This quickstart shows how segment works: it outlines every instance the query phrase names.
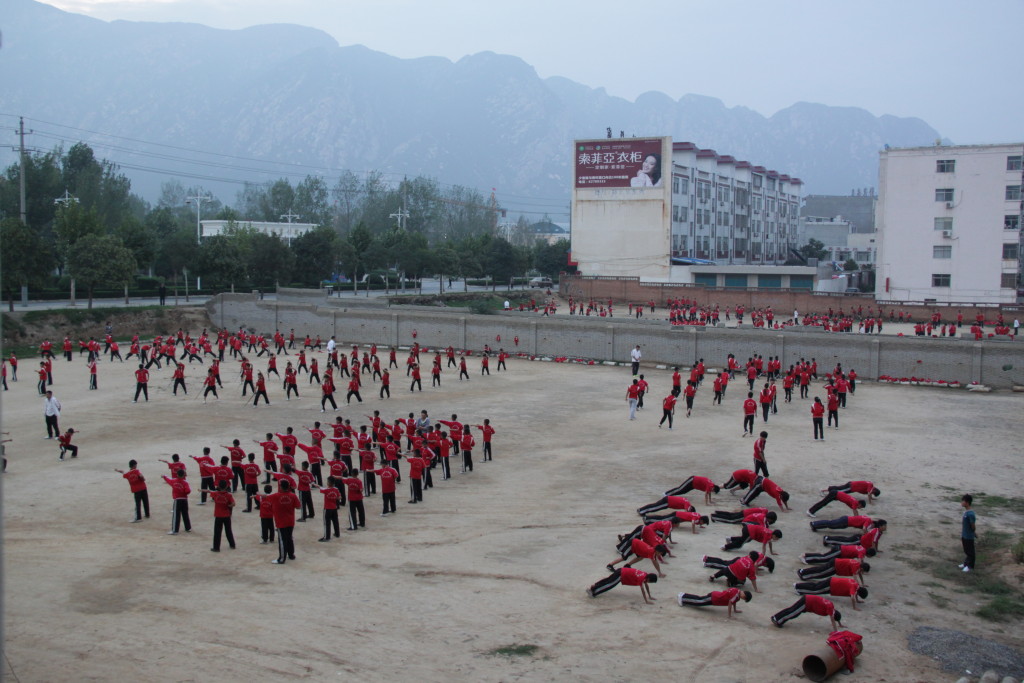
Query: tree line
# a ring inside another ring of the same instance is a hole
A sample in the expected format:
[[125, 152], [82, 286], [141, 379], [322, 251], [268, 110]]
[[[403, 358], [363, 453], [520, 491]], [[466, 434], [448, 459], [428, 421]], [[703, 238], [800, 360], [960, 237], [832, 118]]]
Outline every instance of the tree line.
[[[551, 245], [532, 234], [524, 217], [509, 226], [502, 207], [472, 188], [440, 185], [436, 180], [419, 176], [390, 186], [379, 172], [360, 175], [345, 171], [332, 188], [322, 177], [309, 176], [294, 185], [287, 178], [261, 184], [245, 184], [230, 207], [214, 197], [202, 204], [202, 217], [230, 221], [225, 235], [196, 238], [196, 208], [189, 198], [211, 194], [196, 186], [186, 187], [176, 180], [165, 182], [155, 205], [132, 193], [130, 180], [111, 162], [97, 158], [88, 144], [78, 143], [69, 148], [28, 155], [25, 162], [26, 220], [20, 218], [21, 165], [13, 163], [0, 178], [0, 238], [2, 242], [2, 288], [11, 305], [23, 285], [34, 290], [63, 287], [70, 279], [92, 299], [93, 290], [173, 282], [201, 276], [204, 290], [221, 291], [230, 288], [272, 288], [276, 285], [319, 286], [322, 282], [403, 275], [414, 280], [423, 277], [491, 278], [500, 284], [531, 271], [553, 276], [567, 268], [568, 241]], [[280, 222], [286, 214], [318, 227], [290, 241], [246, 227], [248, 221]]]

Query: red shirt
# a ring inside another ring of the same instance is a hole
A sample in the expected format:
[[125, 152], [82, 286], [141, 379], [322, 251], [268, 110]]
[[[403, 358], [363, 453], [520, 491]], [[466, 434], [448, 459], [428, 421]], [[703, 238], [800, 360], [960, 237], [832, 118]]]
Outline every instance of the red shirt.
[[337, 510], [341, 495], [340, 492], [337, 488], [331, 487], [320, 488], [320, 492], [324, 495], [324, 510]]
[[834, 603], [830, 600], [819, 595], [805, 595], [805, 611], [822, 616], [830, 616], [834, 614], [835, 610]]
[[298, 491], [306, 492], [311, 490], [310, 484], [314, 482], [315, 480], [313, 473], [305, 470], [300, 470], [295, 473], [298, 483]]
[[815, 402], [811, 407], [812, 418], [822, 418], [825, 411], [825, 406], [819, 402]]
[[693, 507], [689, 500], [682, 496], [668, 496], [667, 498], [668, 508], [675, 510], [689, 510], [689, 508]]
[[276, 435], [281, 442], [282, 446], [287, 453], [294, 453], [295, 447], [298, 441], [297, 437], [291, 434], [283, 434], [277, 433]]
[[663, 399], [663, 409], [666, 411], [672, 411], [676, 403], [676, 397], [670, 394]]
[[467, 430], [463, 435], [460, 440], [460, 445], [461, 449], [467, 451], [471, 451], [475, 445], [475, 441], [471, 434]]
[[380, 476], [382, 493], [395, 493], [395, 483], [399, 474], [397, 470], [389, 466], [388, 466], [372, 471], [379, 476]]
[[869, 481], [850, 481], [850, 492], [866, 495], [871, 494], [875, 485]]
[[218, 486], [220, 481], [232, 481], [233, 477], [233, 472], [230, 466], [219, 465], [210, 468], [210, 473], [214, 480], [215, 489]]
[[415, 457], [406, 457], [407, 460], [410, 466], [409, 475], [411, 479], [419, 479], [422, 477], [423, 465], [422, 459]]
[[641, 540], [653, 547], [662, 542], [665, 537], [671, 532], [672, 524], [670, 520], [662, 520], [653, 522], [644, 526], [641, 532]]
[[234, 499], [232, 494], [227, 491], [216, 491], [211, 493], [211, 497], [215, 504], [214, 513], [214, 518], [223, 518], [231, 516], [231, 509], [234, 505]]
[[714, 483], [709, 478], [701, 476], [693, 476], [692, 479], [693, 489], [705, 492], [711, 492], [714, 488]]
[[867, 553], [867, 549], [860, 545], [844, 545], [839, 547], [841, 558], [857, 559], [863, 559]]
[[362, 483], [360, 479], [356, 478], [342, 478], [341, 482], [346, 486], [349, 501], [361, 501], [363, 497]]
[[263, 456], [264, 462], [275, 462], [278, 447], [275, 441], [262, 441], [258, 444], [263, 447]]
[[740, 483], [747, 484], [748, 486], [752, 485], [757, 476], [754, 471], [747, 469], [743, 469], [732, 472], [732, 479]]
[[758, 438], [754, 443], [753, 456], [755, 460], [764, 461], [764, 451], [766, 443], [766, 440], [762, 438]]
[[135, 374], [138, 383], [144, 383], [148, 382], [149, 375], [148, 370], [141, 368], [136, 370], [134, 374]]
[[861, 516], [847, 516], [847, 522], [848, 526], [864, 529], [868, 528], [872, 524], [872, 519], [867, 516], [859, 515]]
[[850, 577], [854, 576], [861, 571], [861, 563], [858, 559], [846, 558], [838, 558], [834, 560], [834, 565], [837, 576]]
[[856, 594], [859, 587], [858, 583], [855, 579], [842, 577], [832, 577], [830, 580], [830, 595], [843, 597], [846, 596], [852, 596]]
[[757, 407], [757, 403], [751, 398], [744, 399], [743, 405], [744, 415], [748, 416], [756, 414]]
[[138, 469], [131, 469], [124, 473], [123, 474], [123, 478], [127, 479], [131, 490], [133, 493], [146, 490], [146, 486], [144, 477]]
[[655, 547], [640, 539], [634, 538], [631, 542], [631, 551], [639, 558], [650, 559], [654, 557], [655, 551]]
[[301, 508], [301, 502], [294, 492], [290, 491], [285, 492], [281, 491], [264, 497], [262, 505], [266, 505], [268, 501], [270, 502], [276, 529], [294, 527], [295, 523], [295, 510]]
[[732, 605], [738, 602], [740, 598], [740, 592], [738, 588], [731, 588], [724, 591], [713, 591], [711, 594], [711, 604], [714, 606], [727, 606]]
[[836, 500], [845, 504], [854, 511], [860, 510], [860, 502], [855, 498], [844, 492], [838, 492], [836, 495]]
[[489, 425], [478, 425], [477, 428], [480, 429], [483, 435], [483, 439], [484, 443], [491, 443], [492, 437], [495, 432], [493, 427]]
[[753, 540], [760, 543], [767, 543], [773, 540], [773, 533], [770, 528], [758, 525], [747, 523], [746, 527], [749, 537]]
[[336, 480], [344, 476], [347, 472], [347, 467], [343, 461], [339, 459], [327, 461], [330, 470], [330, 476], [334, 476]]
[[233, 446], [227, 448], [231, 459], [232, 465], [240, 465], [245, 458], [245, 454], [242, 448]]
[[620, 573], [620, 581], [622, 585], [629, 586], [640, 586], [646, 582], [649, 574], [646, 572], [629, 567], [624, 567]]
[[171, 487], [172, 493], [172, 499], [177, 500], [186, 500], [191, 490], [191, 489], [187, 481], [181, 478], [164, 476], [163, 478], [167, 484]]
[[743, 582], [756, 575], [756, 568], [753, 561], [748, 557], [740, 557], [728, 565], [728, 569], [739, 582]]
[[242, 467], [245, 485], [254, 485], [258, 484], [258, 479], [262, 469], [255, 462], [246, 462]]

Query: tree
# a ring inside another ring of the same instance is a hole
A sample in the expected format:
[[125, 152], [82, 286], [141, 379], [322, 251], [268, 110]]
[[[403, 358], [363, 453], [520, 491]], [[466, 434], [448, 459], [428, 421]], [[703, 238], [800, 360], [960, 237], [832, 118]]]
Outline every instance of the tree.
[[196, 272], [208, 281], [213, 288], [225, 288], [235, 284], [241, 284], [245, 278], [245, 270], [238, 240], [234, 235], [218, 235], [205, 238], [199, 247]]
[[156, 234], [149, 226], [133, 216], [128, 216], [113, 233], [121, 238], [124, 244], [132, 253], [138, 266], [143, 269], [151, 268], [156, 254]]
[[798, 251], [804, 259], [815, 258], [820, 261], [828, 258], [829, 254], [828, 250], [824, 248], [824, 243], [811, 237], [806, 245], [800, 247]]
[[551, 277], [555, 277], [558, 273], [566, 270], [570, 245], [567, 240], [561, 239], [553, 244], [549, 244], [544, 240], [537, 239], [535, 245], [533, 257], [533, 267], [543, 275]]
[[312, 223], [322, 226], [330, 225], [330, 207], [328, 202], [329, 190], [323, 179], [315, 176], [308, 176], [295, 188], [293, 212], [299, 215], [301, 222]]
[[69, 273], [88, 291], [89, 309], [93, 307], [93, 291], [99, 285], [125, 285], [134, 275], [136, 268], [135, 260], [130, 250], [125, 247], [119, 237], [111, 235], [100, 235], [90, 234], [83, 237], [76, 242], [68, 260]]
[[297, 265], [295, 279], [306, 285], [315, 286], [335, 272], [340, 252], [340, 241], [337, 234], [331, 226], [322, 225], [292, 240], [291, 248]]
[[248, 271], [253, 284], [262, 288], [270, 288], [281, 282], [286, 284], [290, 283], [294, 262], [294, 257], [287, 245], [277, 233], [269, 234], [261, 232], [255, 232], [251, 237], [251, 251], [248, 256]]
[[2, 273], [2, 288], [9, 301], [9, 310], [13, 312], [15, 296], [20, 287], [40, 287], [45, 283], [48, 273], [53, 267], [52, 253], [45, 246], [37, 231], [30, 229], [17, 218], [7, 218], [0, 223], [0, 242], [4, 246], [0, 252], [0, 273]]
[[859, 266], [853, 258], [849, 258], [844, 265], [844, 271], [849, 272], [854, 272], [859, 270]]

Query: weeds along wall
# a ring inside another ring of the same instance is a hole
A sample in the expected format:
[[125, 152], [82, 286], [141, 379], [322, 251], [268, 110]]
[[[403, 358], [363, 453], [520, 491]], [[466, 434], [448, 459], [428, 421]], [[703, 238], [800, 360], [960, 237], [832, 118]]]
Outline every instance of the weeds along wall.
[[845, 370], [855, 370], [861, 379], [875, 379], [882, 375], [980, 383], [1001, 389], [1024, 383], [1024, 341], [954, 339], [832, 333], [795, 328], [782, 331], [669, 325], [664, 321], [553, 317], [515, 311], [476, 316], [463, 310], [426, 306], [389, 306], [376, 300], [330, 299], [320, 295], [304, 303], [294, 296], [285, 301], [262, 301], [250, 294], [219, 294], [206, 304], [212, 324], [230, 330], [244, 329], [258, 333], [295, 330], [296, 336], [320, 336], [325, 343], [332, 335], [342, 345], [375, 343], [380, 347], [409, 347], [415, 342], [430, 349], [449, 346], [478, 352], [486, 346], [538, 356], [580, 358], [628, 363], [633, 346], [640, 344], [644, 362], [687, 368], [701, 358], [709, 368], [723, 367], [728, 353], [734, 354], [741, 364], [755, 354], [780, 357], [785, 368], [802, 358], [817, 360], [820, 374], [841, 363]]

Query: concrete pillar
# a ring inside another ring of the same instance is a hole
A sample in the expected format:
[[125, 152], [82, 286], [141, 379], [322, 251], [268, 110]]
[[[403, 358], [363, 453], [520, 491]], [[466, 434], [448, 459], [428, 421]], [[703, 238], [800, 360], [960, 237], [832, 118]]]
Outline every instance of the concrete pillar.
[[983, 343], [972, 343], [971, 358], [971, 382], [983, 383], [982, 360], [983, 362]]
[[870, 352], [870, 362], [868, 378], [876, 380], [881, 373], [881, 340], [877, 338], [871, 339], [869, 348]]

